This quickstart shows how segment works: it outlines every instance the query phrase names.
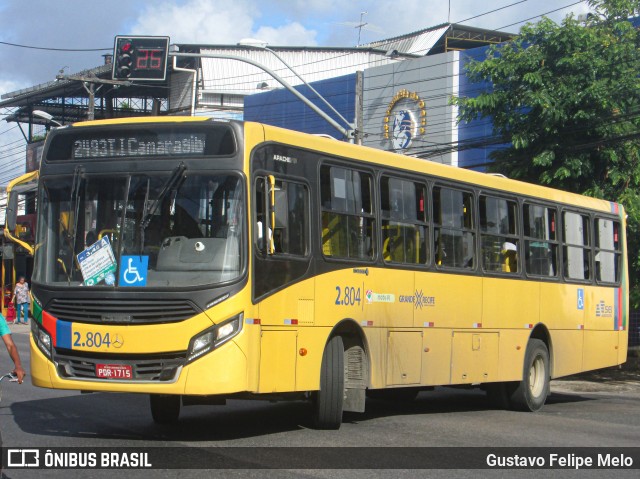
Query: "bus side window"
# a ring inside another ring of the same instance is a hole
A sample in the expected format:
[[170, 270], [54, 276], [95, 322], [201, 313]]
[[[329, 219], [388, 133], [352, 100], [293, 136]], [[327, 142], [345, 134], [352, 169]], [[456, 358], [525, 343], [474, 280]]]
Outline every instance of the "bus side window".
[[433, 190], [434, 224], [435, 235], [434, 252], [437, 266], [471, 269], [475, 268], [475, 235], [473, 219], [473, 194], [450, 188], [436, 186]]
[[322, 212], [322, 245], [324, 255], [336, 258], [367, 259], [374, 259], [374, 246], [375, 218], [373, 208], [373, 178], [370, 174], [350, 169], [326, 165], [322, 165], [320, 173], [320, 180]]
[[[275, 180], [274, 201], [274, 210], [270, 212], [265, 200], [265, 189], [267, 184], [264, 179], [259, 179], [256, 186], [256, 214], [255, 237], [256, 244], [259, 250], [266, 254], [267, 246], [267, 241], [273, 241], [274, 254], [306, 255], [308, 251], [309, 191], [306, 185], [295, 182], [279, 180]], [[272, 221], [267, 221], [267, 215], [271, 215]], [[271, 224], [274, 219], [275, 223]]]
[[427, 246], [427, 218], [425, 201], [426, 195], [426, 185], [396, 178], [381, 177], [381, 211], [382, 221], [383, 259], [388, 262], [415, 264], [424, 264], [428, 261]]
[[525, 269], [527, 274], [552, 277], [557, 276], [557, 272], [558, 244], [556, 232], [556, 210], [548, 207], [530, 204], [524, 204], [523, 209], [524, 243], [524, 249]]
[[255, 189], [254, 203], [256, 223], [254, 226], [254, 231], [253, 235], [255, 244], [257, 249], [264, 254], [267, 250], [265, 230], [267, 226], [266, 219], [265, 192], [265, 178], [259, 178], [256, 180]]
[[620, 226], [618, 222], [606, 219], [596, 218], [595, 225], [596, 254], [595, 256], [596, 278], [597, 282], [616, 283], [620, 281], [620, 275], [621, 245], [619, 236]]
[[308, 251], [308, 230], [309, 208], [309, 190], [305, 184], [294, 182], [277, 180], [276, 184], [275, 199], [275, 212], [274, 239], [277, 251], [286, 254], [305, 256]]
[[590, 233], [589, 228], [590, 221], [588, 216], [572, 212], [563, 212], [563, 253], [564, 263], [563, 267], [565, 277], [576, 280], [587, 280], [591, 279], [591, 273], [590, 269], [591, 257]]
[[485, 195], [481, 195], [479, 201], [482, 266], [485, 271], [491, 272], [518, 273], [519, 251], [519, 246], [517, 210], [517, 205], [515, 201]]

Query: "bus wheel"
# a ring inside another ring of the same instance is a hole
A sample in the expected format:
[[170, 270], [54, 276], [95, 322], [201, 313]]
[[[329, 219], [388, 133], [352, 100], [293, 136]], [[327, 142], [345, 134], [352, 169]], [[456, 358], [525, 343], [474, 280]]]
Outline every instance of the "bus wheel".
[[313, 423], [316, 428], [321, 429], [339, 429], [342, 422], [343, 407], [345, 392], [344, 347], [342, 337], [338, 336], [334, 336], [329, 341], [326, 346], [323, 356], [321, 368], [320, 387], [319, 391], [315, 394]]
[[523, 373], [523, 380], [518, 383], [510, 398], [511, 407], [516, 410], [527, 411], [539, 411], [543, 406], [549, 393], [550, 381], [549, 353], [547, 347], [543, 341], [536, 339], [531, 339], [528, 344], [525, 354]]
[[150, 403], [152, 418], [156, 424], [169, 424], [177, 422], [179, 416], [181, 404], [181, 396], [177, 395], [166, 395], [152, 394], [150, 397]]

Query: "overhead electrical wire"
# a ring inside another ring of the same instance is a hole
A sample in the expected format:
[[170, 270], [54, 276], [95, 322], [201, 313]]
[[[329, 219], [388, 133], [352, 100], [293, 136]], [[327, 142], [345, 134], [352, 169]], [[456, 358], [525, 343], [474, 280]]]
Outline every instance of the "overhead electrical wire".
[[519, 22], [514, 23], [501, 27], [500, 27], [496, 30], [501, 30], [516, 25], [535, 19], [545, 15], [559, 11], [584, 2], [584, 0], [581, 0], [574, 3], [550, 11], [540, 15], [534, 16]]
[[1, 41], [0, 40], [0, 44], [15, 47], [29, 49], [49, 51], [68, 52], [83, 52], [102, 51], [113, 50], [113, 47], [107, 48], [89, 48], [85, 49], [69, 48], [42, 47], [36, 46], [19, 44]]

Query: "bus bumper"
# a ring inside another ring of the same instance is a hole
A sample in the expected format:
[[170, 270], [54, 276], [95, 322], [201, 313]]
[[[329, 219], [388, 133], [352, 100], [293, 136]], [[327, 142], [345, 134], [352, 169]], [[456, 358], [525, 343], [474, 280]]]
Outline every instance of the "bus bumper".
[[232, 340], [189, 364], [183, 366], [174, 381], [141, 381], [122, 379], [115, 380], [107, 379], [86, 379], [64, 378], [59, 375], [55, 364], [40, 351], [31, 334], [31, 379], [35, 386], [46, 388], [103, 392], [116, 392], [187, 395], [207, 395], [230, 394], [249, 390], [247, 359], [238, 344]]

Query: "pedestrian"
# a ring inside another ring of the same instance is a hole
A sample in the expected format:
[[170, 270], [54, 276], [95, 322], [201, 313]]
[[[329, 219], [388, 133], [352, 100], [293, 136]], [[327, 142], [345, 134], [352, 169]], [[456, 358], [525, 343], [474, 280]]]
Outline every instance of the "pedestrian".
[[15, 287], [14, 292], [14, 296], [12, 301], [15, 301], [17, 311], [16, 324], [21, 324], [21, 316], [24, 315], [24, 320], [23, 324], [28, 324], [28, 314], [30, 299], [28, 282], [27, 284], [24, 276], [20, 276], [18, 282]]

